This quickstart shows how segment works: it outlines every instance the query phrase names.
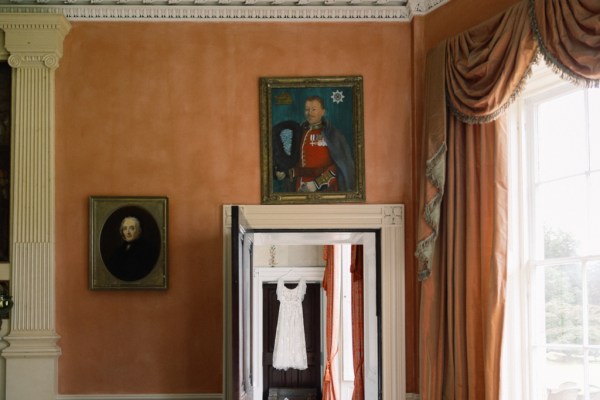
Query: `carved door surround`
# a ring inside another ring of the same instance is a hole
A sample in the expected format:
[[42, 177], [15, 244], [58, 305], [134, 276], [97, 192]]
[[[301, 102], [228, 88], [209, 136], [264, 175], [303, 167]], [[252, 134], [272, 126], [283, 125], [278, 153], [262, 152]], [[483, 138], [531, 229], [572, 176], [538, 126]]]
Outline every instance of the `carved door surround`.
[[[239, 208], [250, 227], [257, 230], [345, 230], [376, 230], [380, 233], [382, 325], [382, 392], [384, 400], [399, 400], [406, 399], [405, 320], [405, 281], [404, 268], [405, 260], [404, 227], [404, 206], [400, 204], [377, 205], [373, 204], [345, 204], [341, 205], [240, 205]], [[231, 273], [232, 257], [231, 253], [232, 215], [232, 206], [226, 204], [223, 209], [224, 303], [225, 310], [224, 375], [223, 390], [225, 400], [232, 400], [233, 376], [232, 359], [233, 355], [232, 338], [232, 285]]]

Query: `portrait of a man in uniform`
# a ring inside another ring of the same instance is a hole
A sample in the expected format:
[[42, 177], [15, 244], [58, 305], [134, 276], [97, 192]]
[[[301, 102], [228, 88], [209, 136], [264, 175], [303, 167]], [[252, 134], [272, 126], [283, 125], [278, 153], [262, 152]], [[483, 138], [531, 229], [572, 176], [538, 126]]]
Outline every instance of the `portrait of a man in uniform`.
[[362, 76], [347, 77], [281, 78], [261, 78], [261, 119], [262, 203], [287, 203], [360, 202], [365, 200], [364, 181], [364, 145], [362, 105]]
[[[322, 97], [314, 95], [306, 98], [304, 105], [304, 113], [305, 119], [302, 123], [298, 124], [293, 121], [285, 121], [275, 126], [274, 131], [276, 143], [274, 173], [277, 180], [282, 181], [287, 179], [289, 183], [285, 185], [290, 191], [309, 192], [332, 192], [353, 190], [355, 186], [355, 178], [354, 163], [351, 149], [344, 135], [329, 121], [325, 117], [326, 112], [325, 103]], [[287, 128], [291, 133], [291, 139], [288, 162], [278, 162], [285, 158], [284, 143], [285, 139], [281, 136]], [[289, 168], [281, 167], [286, 164], [291, 166]]]

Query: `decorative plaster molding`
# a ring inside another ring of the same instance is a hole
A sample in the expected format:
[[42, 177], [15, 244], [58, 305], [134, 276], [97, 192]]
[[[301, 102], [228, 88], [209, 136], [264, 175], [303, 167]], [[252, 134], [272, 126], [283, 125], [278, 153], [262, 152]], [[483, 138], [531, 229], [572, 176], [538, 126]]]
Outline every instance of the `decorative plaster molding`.
[[421, 15], [426, 14], [432, 10], [441, 6], [450, 0], [413, 0], [408, 2], [411, 4], [412, 15]]
[[34, 357], [41, 358], [45, 358], [49, 357], [54, 358], [61, 355], [61, 350], [56, 344], [60, 337], [57, 335], [50, 332], [48, 335], [38, 334], [36, 331], [36, 334], [27, 335], [19, 334], [11, 334], [10, 338], [8, 341], [11, 345], [2, 351], [2, 356], [7, 359], [22, 359]]
[[385, 225], [403, 225], [404, 218], [403, 211], [403, 207], [394, 206], [396, 207], [384, 207], [383, 211], [384, 215], [383, 220]]
[[336, 5], [316, 5], [312, 3], [304, 5], [294, 5], [295, 1], [284, 0], [270, 4], [261, 5], [257, 2], [221, 1], [215, 4], [201, 3], [190, 5], [156, 5], [156, 3], [147, 3], [137, 6], [132, 6], [124, 0], [120, 0], [120, 5], [107, 5], [101, 4], [87, 5], [66, 5], [26, 7], [0, 6], [0, 13], [16, 12], [25, 13], [43, 12], [64, 14], [69, 20], [78, 20], [167, 21], [198, 20], [207, 21], [324, 21], [332, 20], [339, 21], [406, 21], [410, 19], [409, 9], [403, 6], [368, 6], [354, 5], [350, 6]]
[[192, 20], [217, 21], [341, 21], [410, 21], [414, 15], [422, 15], [450, 0], [232, 0], [0, 0], [0, 13], [53, 13], [62, 14], [70, 20], [106, 20], [143, 21], [150, 20], [169, 21]]
[[0, 46], [0, 59], [8, 59], [9, 65], [14, 68], [31, 68], [43, 66], [51, 70], [57, 69], [63, 52], [63, 41], [70, 29], [70, 24], [63, 15], [59, 14], [7, 13], [0, 12], [0, 37], [1, 41]]
[[17, 55], [19, 54], [9, 56], [8, 61], [9, 65], [13, 68], [31, 67], [43, 65], [50, 69], [55, 69], [58, 67], [58, 63], [59, 57], [53, 54], [31, 55]]

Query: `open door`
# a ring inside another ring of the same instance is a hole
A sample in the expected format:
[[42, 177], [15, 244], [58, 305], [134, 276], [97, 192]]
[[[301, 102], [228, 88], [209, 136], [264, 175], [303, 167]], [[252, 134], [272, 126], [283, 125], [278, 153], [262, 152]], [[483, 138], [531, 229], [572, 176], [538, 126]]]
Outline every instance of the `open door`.
[[253, 399], [251, 364], [252, 345], [252, 309], [251, 305], [252, 291], [252, 281], [251, 277], [252, 265], [253, 238], [251, 230], [242, 212], [238, 206], [232, 206], [232, 228], [231, 232], [232, 266], [231, 276], [232, 280], [232, 372], [232, 380], [233, 386], [232, 395], [234, 400], [249, 400]]

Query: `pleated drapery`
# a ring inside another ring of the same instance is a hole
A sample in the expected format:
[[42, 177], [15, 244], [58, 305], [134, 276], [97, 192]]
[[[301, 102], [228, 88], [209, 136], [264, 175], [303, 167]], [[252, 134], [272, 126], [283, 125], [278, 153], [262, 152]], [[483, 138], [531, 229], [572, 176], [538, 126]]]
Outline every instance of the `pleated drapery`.
[[503, 113], [518, 94], [525, 81], [532, 64], [540, 53], [562, 77], [577, 83], [597, 86], [600, 78], [600, 0], [524, 0], [500, 15], [439, 45], [430, 52], [427, 59], [423, 155], [426, 171], [421, 183], [420, 209], [423, 218], [418, 225], [418, 242], [416, 254], [419, 261], [419, 277], [422, 281], [420, 319], [420, 392], [422, 400], [495, 400], [499, 398], [500, 364], [505, 295], [507, 238], [507, 129]]
[[480, 125], [468, 125], [451, 116], [448, 134], [448, 174], [441, 224], [439, 266], [423, 285], [421, 304], [421, 373], [426, 382], [421, 381], [421, 399], [497, 399], [500, 371], [500, 354], [504, 304], [504, 292], [507, 230], [506, 223], [507, 210], [506, 171], [502, 160], [506, 158], [506, 132], [501, 120]]
[[363, 260], [363, 245], [352, 245], [351, 250], [351, 263], [350, 267], [351, 279], [351, 293], [352, 333], [354, 377], [354, 388], [351, 400], [364, 400], [364, 288], [363, 269], [364, 265]]

